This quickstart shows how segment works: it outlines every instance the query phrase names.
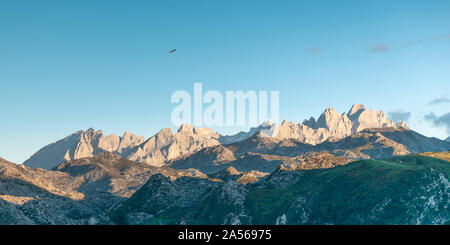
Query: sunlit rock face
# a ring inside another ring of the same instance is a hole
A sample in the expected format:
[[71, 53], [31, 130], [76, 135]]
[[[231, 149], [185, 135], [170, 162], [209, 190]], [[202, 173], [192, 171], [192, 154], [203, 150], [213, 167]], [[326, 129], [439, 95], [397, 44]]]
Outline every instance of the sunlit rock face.
[[125, 157], [129, 153], [130, 149], [144, 142], [146, 138], [139, 136], [137, 136], [127, 132], [122, 137], [115, 135], [104, 135], [101, 130], [96, 131], [91, 128], [85, 131], [79, 131], [70, 135], [63, 139], [42, 148], [22, 164], [31, 167], [39, 167], [45, 169], [50, 169], [65, 161], [73, 160], [87, 157], [91, 157], [104, 151], [114, 152]]
[[358, 133], [365, 129], [378, 128], [386, 128], [409, 129], [405, 122], [402, 122], [397, 124], [387, 118], [384, 112], [380, 111], [377, 112], [370, 109], [366, 109], [362, 104], [354, 104], [348, 113], [339, 114], [335, 109], [329, 107], [320, 115], [317, 121], [312, 117], [299, 124], [284, 121], [279, 127], [278, 132], [279, 133], [274, 136], [280, 139], [296, 139], [301, 142], [315, 145], [321, 143], [330, 138], [341, 138]]

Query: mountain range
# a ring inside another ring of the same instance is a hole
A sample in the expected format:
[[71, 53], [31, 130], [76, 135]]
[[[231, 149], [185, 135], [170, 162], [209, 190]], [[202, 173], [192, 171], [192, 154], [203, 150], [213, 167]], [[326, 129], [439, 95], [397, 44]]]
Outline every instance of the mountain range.
[[223, 136], [207, 128], [196, 128], [190, 125], [181, 125], [176, 134], [169, 128], [163, 129], [149, 139], [126, 132], [122, 137], [115, 135], [104, 135], [101, 130], [97, 131], [91, 128], [85, 131], [79, 131], [61, 140], [46, 146], [41, 149], [22, 164], [28, 166], [50, 169], [64, 161], [93, 156], [103, 151], [109, 151], [131, 160], [148, 164], [154, 166], [163, 166], [169, 161], [186, 154], [194, 153], [204, 148], [219, 145], [226, 145], [243, 141], [257, 134], [280, 140], [295, 140], [301, 143], [313, 145], [319, 144], [329, 139], [347, 137], [358, 133], [365, 129], [376, 128], [409, 129], [405, 122], [395, 123], [387, 118], [383, 111], [376, 112], [361, 105], [353, 105], [348, 113], [339, 114], [335, 109], [327, 108], [316, 121], [313, 117], [299, 124], [284, 121], [279, 125], [267, 122], [256, 128], [252, 128], [249, 132], [241, 132], [235, 135]]
[[341, 114], [328, 107], [317, 119], [311, 118], [298, 124], [284, 121], [279, 125], [268, 121], [250, 131], [224, 137], [208, 128], [196, 128], [190, 125], [181, 125], [176, 133], [167, 127], [148, 139], [127, 132], [122, 136], [104, 134], [93, 129], [77, 132], [42, 148], [21, 165], [12, 163], [0, 158], [0, 224], [447, 224], [450, 220], [448, 209], [450, 192], [448, 181], [450, 174], [450, 142], [424, 136], [410, 129], [404, 122], [396, 123], [386, 117], [384, 113], [367, 109], [362, 105], [355, 105], [346, 113]]

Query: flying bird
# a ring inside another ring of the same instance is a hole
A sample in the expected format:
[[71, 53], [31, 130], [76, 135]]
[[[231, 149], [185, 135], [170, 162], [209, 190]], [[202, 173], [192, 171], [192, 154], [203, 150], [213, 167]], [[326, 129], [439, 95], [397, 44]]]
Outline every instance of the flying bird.
[[177, 50], [175, 49], [171, 50], [170, 49], [169, 53], [173, 53]]

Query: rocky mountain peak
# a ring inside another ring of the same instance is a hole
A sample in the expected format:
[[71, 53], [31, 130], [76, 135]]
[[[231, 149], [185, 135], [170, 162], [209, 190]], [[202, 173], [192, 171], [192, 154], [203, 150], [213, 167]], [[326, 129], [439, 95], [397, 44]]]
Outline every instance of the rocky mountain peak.
[[141, 136], [137, 136], [130, 132], [127, 131], [123, 134], [122, 139], [126, 140], [125, 139], [129, 140], [127, 139], [140, 138], [145, 138]]
[[187, 124], [182, 124], [179, 128], [177, 132], [177, 134], [192, 135], [198, 136], [201, 137], [214, 138], [218, 138], [221, 136], [220, 135], [209, 128], [199, 127], [194, 127], [193, 125]]
[[131, 147], [131, 146], [135, 146], [141, 144], [145, 141], [145, 137], [135, 135], [129, 132], [125, 132], [121, 139], [119, 147], [118, 152], [122, 152], [127, 149]]
[[98, 154], [93, 157], [93, 159], [117, 159], [121, 158], [120, 156], [108, 151], [103, 151], [103, 152]]
[[362, 104], [354, 104], [349, 111], [348, 114], [349, 117], [355, 115], [357, 113], [366, 109], [364, 105]]
[[406, 122], [402, 121], [403, 122], [399, 122], [395, 125], [397, 125], [397, 128], [402, 129], [409, 130], [409, 127]]
[[[364, 129], [371, 128], [396, 128], [397, 126], [393, 121], [388, 119], [383, 111], [379, 111], [377, 112], [373, 110], [369, 109], [365, 109], [363, 105], [359, 105], [357, 106], [353, 106], [348, 115], [348, 117], [352, 122], [352, 134], [359, 132]], [[358, 108], [358, 110], [355, 109]]]
[[339, 139], [359, 132], [368, 128], [394, 128], [409, 129], [406, 123], [402, 122], [397, 124], [387, 118], [384, 112], [380, 111], [377, 112], [367, 108], [361, 104], [354, 104], [346, 115], [345, 113], [340, 114], [334, 109], [328, 106], [316, 121], [312, 116], [309, 120], [304, 120], [303, 123], [297, 124], [290, 122], [283, 121], [275, 137], [282, 139], [296, 139], [303, 143], [307, 143], [313, 145], [318, 144], [328, 139], [333, 138]]
[[172, 130], [173, 129], [167, 128], [163, 128], [165, 129], [162, 129], [154, 136], [148, 139], [147, 142], [153, 138], [154, 137], [165, 138], [169, 137], [173, 137], [175, 134]]
[[179, 133], [182, 132], [194, 133], [194, 126], [189, 124], [181, 124], [177, 132]]
[[341, 116], [335, 109], [328, 107], [321, 115], [317, 121], [316, 126], [319, 128], [326, 128], [330, 130], [333, 130], [338, 127], [344, 127], [343, 130], [347, 130], [344, 128], [350, 123], [345, 115]]
[[306, 118], [303, 122], [303, 124], [311, 128], [317, 129], [315, 128], [319, 127], [317, 125], [317, 123], [314, 117], [311, 117], [307, 120]]
[[325, 111], [323, 112], [326, 113], [337, 113], [337, 112], [334, 108], [330, 107], [326, 107]]
[[103, 135], [103, 131], [101, 130], [97, 130], [97, 132], [94, 128], [90, 128], [85, 131], [82, 131], [82, 135], [83, 134], [87, 136], [92, 136]]
[[226, 172], [230, 175], [239, 175], [242, 173], [238, 171], [233, 167], [231, 166], [227, 168], [226, 167], [225, 172]]

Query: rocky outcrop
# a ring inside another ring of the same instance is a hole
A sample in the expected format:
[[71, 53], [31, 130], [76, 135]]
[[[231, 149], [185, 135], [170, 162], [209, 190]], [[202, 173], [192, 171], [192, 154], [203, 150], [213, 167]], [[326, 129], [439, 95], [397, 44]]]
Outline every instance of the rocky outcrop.
[[97, 217], [102, 211], [94, 205], [86, 205], [82, 203], [87, 198], [85, 194], [77, 190], [83, 182], [79, 179], [73, 178], [70, 174], [54, 171], [49, 171], [41, 169], [34, 169], [21, 165], [17, 165], [0, 159], [0, 223], [4, 223], [6, 218], [7, 224], [81, 224], [85, 223], [92, 217]]
[[236, 183], [238, 183], [246, 185], [246, 184], [258, 182], [261, 178], [266, 176], [270, 174], [269, 173], [265, 173], [252, 170], [254, 171], [247, 172], [241, 175], [236, 181]]
[[[97, 192], [108, 193], [114, 197], [119, 197], [128, 198], [145, 183], [152, 175], [161, 174], [173, 180], [185, 176], [203, 178], [207, 178], [206, 175], [195, 169], [175, 170], [165, 167], [154, 167], [144, 163], [135, 162], [121, 157], [113, 153], [105, 151], [93, 157], [74, 160], [62, 163], [52, 170], [67, 173], [76, 180], [80, 179], [81, 184], [77, 189], [83, 193], [88, 193]], [[97, 197], [94, 194], [93, 198]]]
[[199, 178], [184, 177], [173, 180], [161, 174], [157, 174], [152, 176], [142, 188], [141, 188], [128, 200], [114, 208], [109, 214], [112, 221], [116, 224], [139, 224], [146, 223], [151, 224], [151, 218], [159, 213], [170, 210], [173, 208], [180, 208], [194, 206], [199, 202], [213, 189], [221, 185], [221, 182], [213, 181], [207, 179]]
[[78, 189], [83, 192], [101, 191], [119, 197], [129, 197], [137, 189], [144, 184], [147, 180], [156, 170], [152, 167], [148, 165], [131, 161], [123, 158], [110, 152], [105, 151], [93, 157], [84, 158], [68, 161], [61, 164], [52, 169], [53, 170], [70, 174], [70, 176], [78, 180], [79, 178], [82, 183]]
[[[194, 168], [208, 175], [223, 179], [221, 176], [234, 175], [255, 171], [263, 173], [270, 173], [274, 171], [282, 165], [292, 169], [310, 169], [327, 168], [347, 164], [352, 159], [338, 156], [325, 152], [314, 152], [314, 150], [324, 149], [318, 146], [307, 145], [307, 149], [301, 149], [304, 144], [300, 143], [286, 146], [283, 141], [279, 141], [276, 146], [260, 148], [268, 138], [255, 136], [250, 139], [257, 140], [263, 140], [257, 146], [250, 148], [246, 141], [227, 146], [222, 145], [206, 148], [196, 153], [189, 155], [185, 155], [168, 163], [168, 166], [174, 169], [185, 169]], [[243, 148], [238, 147], [237, 144]]]
[[[2, 184], [0, 190], [0, 195], [7, 195], [11, 197], [32, 197], [28, 200], [32, 200], [37, 196], [33, 195], [30, 195], [30, 189], [36, 188], [54, 195], [65, 197], [75, 200], [81, 200], [86, 196], [77, 190], [81, 184], [81, 181], [78, 181], [68, 174], [54, 171], [49, 171], [41, 169], [35, 169], [27, 167], [23, 165], [19, 165], [12, 163], [0, 158], [0, 180]], [[14, 185], [17, 183], [23, 183], [23, 185]]]

